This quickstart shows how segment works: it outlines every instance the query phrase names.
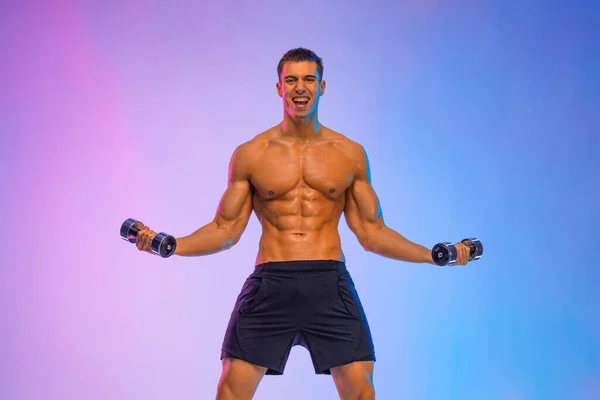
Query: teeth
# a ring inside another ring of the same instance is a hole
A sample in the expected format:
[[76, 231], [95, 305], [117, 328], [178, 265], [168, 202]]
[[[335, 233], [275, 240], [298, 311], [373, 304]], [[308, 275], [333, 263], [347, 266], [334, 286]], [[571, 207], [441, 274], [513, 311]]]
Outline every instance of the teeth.
[[307, 102], [310, 100], [307, 98], [296, 98], [292, 101], [297, 102]]

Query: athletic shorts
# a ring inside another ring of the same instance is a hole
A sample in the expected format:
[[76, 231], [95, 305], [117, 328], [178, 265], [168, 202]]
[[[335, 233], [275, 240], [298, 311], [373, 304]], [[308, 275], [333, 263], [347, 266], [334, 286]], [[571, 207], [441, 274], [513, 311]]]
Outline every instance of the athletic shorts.
[[282, 375], [291, 349], [294, 345], [301, 345], [309, 351], [316, 374], [331, 374], [330, 369], [357, 361], [375, 361], [374, 347], [367, 319], [351, 277], [343, 262], [332, 260], [311, 260], [303, 261], [269, 262], [257, 266], [252, 274], [247, 278], [237, 299], [224, 337], [221, 358], [236, 358], [267, 368], [266, 375]]

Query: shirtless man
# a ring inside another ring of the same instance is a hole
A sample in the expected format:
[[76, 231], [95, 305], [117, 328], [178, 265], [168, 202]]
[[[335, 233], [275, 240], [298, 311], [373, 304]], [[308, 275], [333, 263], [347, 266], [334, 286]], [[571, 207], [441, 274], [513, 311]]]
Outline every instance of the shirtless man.
[[[222, 347], [222, 373], [217, 389], [217, 400], [251, 399], [264, 375], [282, 375], [292, 345], [300, 344], [309, 350], [316, 374], [331, 374], [341, 399], [374, 399], [373, 374], [375, 354], [367, 319], [346, 265], [337, 226], [342, 215], [364, 249], [388, 258], [414, 263], [432, 263], [431, 250], [410, 241], [385, 225], [378, 199], [371, 185], [368, 159], [363, 146], [318, 123], [318, 103], [326, 88], [321, 59], [308, 49], [299, 48], [286, 52], [278, 66], [277, 94], [283, 99], [283, 121], [237, 147], [230, 161], [228, 184], [212, 221], [189, 235], [177, 239], [176, 256], [203, 256], [229, 249], [239, 241], [253, 210], [263, 227], [254, 270], [247, 279], [236, 301]], [[152, 253], [151, 240], [156, 233], [144, 225], [138, 235], [137, 248]], [[457, 243], [458, 265], [466, 265], [469, 251], [462, 243]]]

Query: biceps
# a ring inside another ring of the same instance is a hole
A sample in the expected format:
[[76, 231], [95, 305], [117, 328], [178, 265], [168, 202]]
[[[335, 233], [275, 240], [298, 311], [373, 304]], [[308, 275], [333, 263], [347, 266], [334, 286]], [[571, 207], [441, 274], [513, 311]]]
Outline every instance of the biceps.
[[354, 231], [363, 231], [383, 224], [383, 218], [380, 203], [375, 192], [370, 184], [364, 181], [358, 181], [353, 184], [348, 193], [346, 201], [345, 215], [349, 227]]
[[250, 217], [252, 207], [252, 199], [250, 185], [247, 180], [239, 180], [231, 183], [226, 190], [222, 197], [218, 207], [215, 219], [219, 227], [244, 229]]

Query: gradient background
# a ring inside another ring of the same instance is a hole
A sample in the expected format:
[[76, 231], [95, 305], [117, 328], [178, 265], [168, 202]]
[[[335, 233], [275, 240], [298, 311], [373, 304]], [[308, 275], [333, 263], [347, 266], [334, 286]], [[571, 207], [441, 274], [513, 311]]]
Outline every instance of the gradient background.
[[[396, 262], [364, 252], [342, 221], [341, 230], [350, 268], [369, 317], [378, 356], [374, 378], [379, 399], [600, 400], [600, 305], [598, 261], [593, 251], [599, 219], [600, 9], [593, 2], [412, 0], [384, 3], [360, 1], [252, 1], [230, 2], [61, 1], [0, 3], [0, 200], [4, 247], [0, 271], [0, 398], [8, 400], [212, 399], [220, 372], [220, 345], [233, 303], [254, 262], [259, 227], [254, 217], [240, 243], [230, 251], [204, 258], [161, 258], [139, 253], [117, 235], [120, 224], [129, 217], [140, 219], [156, 230], [182, 237], [211, 219], [225, 186], [229, 158], [235, 146], [280, 121], [283, 109], [275, 90], [276, 64], [284, 52], [299, 45], [311, 48], [323, 57], [328, 88], [321, 102], [320, 121], [363, 144], [370, 155], [374, 184], [382, 203], [387, 224], [424, 246], [478, 235], [485, 244], [485, 258], [464, 268], [440, 268]], [[330, 377], [314, 376], [307, 351], [294, 347], [284, 377], [265, 377], [255, 399], [333, 399], [337, 396]]]

